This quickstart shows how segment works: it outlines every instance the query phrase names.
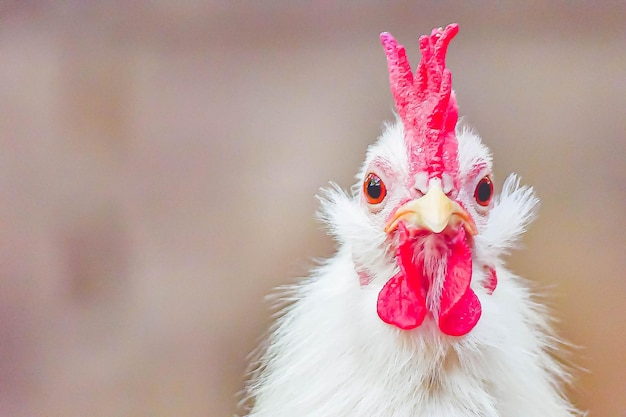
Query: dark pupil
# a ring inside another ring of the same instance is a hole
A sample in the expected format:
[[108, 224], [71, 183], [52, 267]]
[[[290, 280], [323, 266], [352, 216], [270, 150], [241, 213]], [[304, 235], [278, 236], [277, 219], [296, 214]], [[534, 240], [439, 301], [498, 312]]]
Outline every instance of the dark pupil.
[[367, 192], [368, 194], [371, 198], [376, 199], [380, 197], [382, 192], [382, 188], [380, 185], [380, 179], [376, 178], [370, 178], [369, 183], [368, 181]]
[[486, 201], [490, 199], [491, 195], [491, 186], [489, 182], [488, 181], [484, 181], [479, 184], [477, 192], [477, 196], [479, 201]]

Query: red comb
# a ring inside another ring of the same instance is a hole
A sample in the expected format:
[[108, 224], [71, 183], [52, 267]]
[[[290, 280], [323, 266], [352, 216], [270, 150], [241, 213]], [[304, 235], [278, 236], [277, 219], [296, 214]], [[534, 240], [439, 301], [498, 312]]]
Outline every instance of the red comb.
[[444, 29], [434, 29], [430, 36], [421, 36], [419, 40], [420, 50], [422, 55], [414, 77], [405, 50], [389, 33], [382, 33], [380, 37], [387, 57], [392, 95], [395, 101], [396, 108], [404, 126], [405, 141], [409, 155], [412, 175], [418, 172], [427, 172], [429, 178], [437, 177], [441, 178], [443, 173], [448, 173], [454, 180], [454, 188], [457, 188], [458, 164], [457, 152], [458, 146], [455, 134], [455, 128], [458, 118], [458, 110], [452, 88], [451, 72], [445, 67], [445, 60], [448, 44], [458, 31], [458, 24], [450, 24]]

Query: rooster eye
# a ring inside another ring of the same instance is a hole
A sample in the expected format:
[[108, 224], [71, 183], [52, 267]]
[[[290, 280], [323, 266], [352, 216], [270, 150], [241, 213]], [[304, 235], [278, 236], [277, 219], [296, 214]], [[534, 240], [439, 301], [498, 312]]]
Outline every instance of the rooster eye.
[[366, 199], [369, 204], [377, 204], [383, 201], [386, 195], [386, 188], [382, 180], [377, 175], [373, 173], [369, 173], [366, 177], [363, 186], [363, 191], [365, 195]]
[[475, 191], [474, 196], [476, 201], [479, 205], [484, 207], [488, 206], [490, 202], [493, 195], [493, 184], [489, 176], [484, 176], [477, 185]]

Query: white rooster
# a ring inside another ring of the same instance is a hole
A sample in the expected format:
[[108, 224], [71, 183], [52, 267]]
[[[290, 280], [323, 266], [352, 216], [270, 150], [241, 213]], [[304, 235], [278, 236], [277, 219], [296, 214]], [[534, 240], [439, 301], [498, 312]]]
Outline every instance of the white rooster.
[[289, 289], [282, 299], [287, 302], [268, 340], [247, 389], [247, 398], [253, 402], [248, 417], [464, 417], [563, 417], [579, 414], [564, 396], [560, 386], [568, 374], [549, 354], [559, 343], [550, 328], [545, 310], [534, 301], [524, 280], [506, 270], [500, 257], [512, 247], [531, 221], [538, 201], [531, 188], [522, 186], [513, 174], [505, 181], [501, 195], [494, 197], [491, 154], [473, 131], [457, 126], [458, 112], [445, 59], [448, 44], [459, 28], [454, 24], [419, 39], [421, 59], [416, 72], [412, 72], [403, 47], [388, 33], [380, 35], [388, 60], [391, 88], [399, 117], [369, 149], [350, 196], [335, 187], [323, 194], [321, 216], [339, 243], [337, 254], [301, 283]]

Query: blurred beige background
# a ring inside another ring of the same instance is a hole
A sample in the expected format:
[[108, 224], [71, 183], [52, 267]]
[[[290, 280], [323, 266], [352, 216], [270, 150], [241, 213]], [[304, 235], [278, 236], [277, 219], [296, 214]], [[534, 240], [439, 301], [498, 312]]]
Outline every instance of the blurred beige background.
[[513, 170], [535, 187], [543, 202], [540, 216], [509, 263], [515, 271], [544, 285], [560, 320], [559, 331], [580, 348], [571, 357], [590, 372], [580, 374], [571, 395], [592, 416], [623, 416], [626, 411], [626, 243], [623, 218], [626, 203], [626, 2], [488, 3], [478, 5], [364, 2], [357, 8], [332, 3], [161, 1], [142, 2], [48, 1], [0, 2], [0, 416], [231, 416], [235, 410], [235, 393], [242, 388], [246, 357], [268, 325], [270, 310], [263, 298], [274, 287], [305, 273], [315, 257], [332, 255], [333, 245], [313, 219], [316, 191], [332, 179], [347, 188], [383, 122], [392, 118], [385, 59], [377, 34], [388, 29], [405, 45], [414, 64], [418, 61], [417, 36], [436, 26], [459, 21], [461, 30], [448, 56], [461, 109], [494, 152], [498, 182]]

